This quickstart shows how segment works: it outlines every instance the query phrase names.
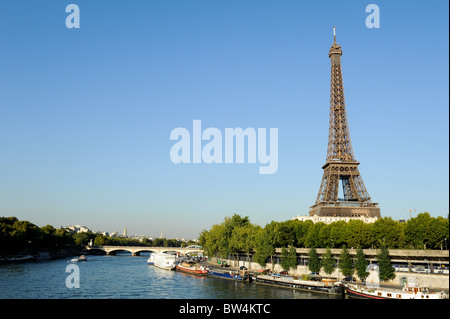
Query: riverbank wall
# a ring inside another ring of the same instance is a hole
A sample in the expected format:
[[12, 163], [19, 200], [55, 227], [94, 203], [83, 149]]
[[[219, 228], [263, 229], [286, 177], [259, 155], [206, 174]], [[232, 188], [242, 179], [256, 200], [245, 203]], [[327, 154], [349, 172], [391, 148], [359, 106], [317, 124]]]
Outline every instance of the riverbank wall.
[[[396, 278], [382, 283], [385, 285], [401, 286], [402, 281], [407, 277], [416, 277], [420, 284], [424, 285], [436, 290], [442, 289], [445, 290], [449, 290], [449, 275], [441, 274], [430, 274], [407, 272], [395, 272]], [[257, 272], [258, 270], [265, 269], [270, 269], [277, 273], [278, 273], [284, 270], [279, 263], [275, 263], [272, 268], [272, 263], [267, 263], [265, 267], [263, 267], [259, 264], [255, 262], [241, 261], [225, 259], [211, 258], [209, 261], [216, 264], [223, 263], [224, 260], [230, 267], [237, 268], [241, 266], [245, 266], [251, 271]], [[302, 265], [298, 265], [296, 269], [288, 271], [290, 276], [302, 276], [311, 273], [307, 266]], [[326, 277], [334, 277], [341, 281], [344, 277], [338, 268], [331, 274], [327, 274], [322, 270], [320, 271], [320, 275]], [[354, 277], [359, 281], [355, 271]]]

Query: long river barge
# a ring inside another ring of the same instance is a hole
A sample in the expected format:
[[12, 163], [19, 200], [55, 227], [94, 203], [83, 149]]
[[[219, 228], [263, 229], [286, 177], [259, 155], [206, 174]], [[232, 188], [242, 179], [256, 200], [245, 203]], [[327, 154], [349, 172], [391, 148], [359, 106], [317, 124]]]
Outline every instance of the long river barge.
[[304, 291], [335, 295], [343, 295], [344, 289], [341, 283], [334, 280], [324, 279], [320, 281], [294, 279], [294, 277], [282, 276], [258, 275], [253, 278], [253, 280], [255, 283], [287, 288], [296, 289]]

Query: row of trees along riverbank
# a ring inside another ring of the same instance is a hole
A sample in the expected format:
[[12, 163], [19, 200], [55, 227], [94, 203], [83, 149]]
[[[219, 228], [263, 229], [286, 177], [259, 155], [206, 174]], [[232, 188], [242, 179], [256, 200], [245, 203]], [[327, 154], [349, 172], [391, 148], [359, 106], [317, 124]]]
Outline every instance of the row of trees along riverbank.
[[367, 224], [359, 220], [339, 221], [328, 224], [309, 221], [290, 220], [282, 222], [272, 221], [263, 228], [250, 222], [249, 218], [235, 214], [231, 217], [226, 217], [222, 223], [213, 225], [210, 230], [203, 230], [199, 236], [199, 243], [210, 257], [215, 256], [223, 258], [241, 253], [246, 253], [248, 258], [252, 255], [252, 260], [262, 265], [271, 260], [275, 252], [275, 248], [291, 247], [296, 248], [337, 248], [350, 247], [367, 249], [368, 248], [411, 249], [447, 249], [447, 241], [449, 237], [449, 219], [442, 217], [432, 217], [427, 213], [422, 213], [404, 223], [396, 222], [390, 217], [381, 218], [372, 224]]
[[10, 255], [22, 252], [30, 253], [44, 251], [56, 252], [65, 251], [81, 251], [92, 241], [94, 245], [99, 246], [107, 245], [116, 246], [176, 247], [192, 244], [193, 242], [186, 243], [175, 239], [157, 238], [153, 240], [145, 238], [141, 241], [135, 239], [123, 237], [111, 237], [90, 232], [76, 233], [71, 233], [67, 229], [61, 228], [57, 229], [50, 225], [39, 227], [29, 221], [19, 220], [15, 217], [0, 217], [0, 255]]
[[[343, 247], [342, 252], [337, 260], [333, 255], [328, 247], [325, 254], [321, 260], [315, 248], [310, 248], [308, 256], [308, 269], [313, 273], [319, 273], [322, 269], [326, 274], [330, 275], [334, 272], [336, 268], [339, 268], [344, 277], [348, 277], [352, 276], [356, 273], [359, 279], [364, 280], [369, 274], [367, 271], [367, 267], [369, 263], [364, 254], [362, 248], [358, 248], [356, 258], [352, 258], [346, 247]], [[388, 249], [383, 246], [377, 256], [377, 262], [379, 269], [379, 276], [381, 281], [387, 281], [395, 278], [395, 270], [391, 263]], [[292, 246], [282, 249], [280, 265], [285, 270], [296, 269], [298, 264], [295, 248]], [[262, 262], [261, 266], [265, 267], [266, 265], [265, 261], [260, 261]]]

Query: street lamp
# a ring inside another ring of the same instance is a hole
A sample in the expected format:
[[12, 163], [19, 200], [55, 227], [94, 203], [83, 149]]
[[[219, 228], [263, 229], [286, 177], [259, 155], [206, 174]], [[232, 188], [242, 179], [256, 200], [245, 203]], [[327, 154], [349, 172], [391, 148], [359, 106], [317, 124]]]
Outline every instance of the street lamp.
[[416, 209], [405, 209], [404, 212], [409, 212], [410, 216], [410, 220], [411, 218], [411, 213], [416, 211]]

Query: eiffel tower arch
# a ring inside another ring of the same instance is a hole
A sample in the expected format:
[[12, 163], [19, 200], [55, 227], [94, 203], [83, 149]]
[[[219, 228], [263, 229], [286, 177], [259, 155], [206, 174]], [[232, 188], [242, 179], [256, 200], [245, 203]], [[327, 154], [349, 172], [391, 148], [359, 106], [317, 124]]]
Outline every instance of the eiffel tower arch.
[[[331, 65], [330, 106], [330, 116], [328, 142], [326, 162], [323, 168], [324, 172], [315, 204], [310, 207], [310, 216], [359, 217], [374, 217], [381, 218], [380, 211], [377, 203], [373, 203], [366, 189], [359, 171], [358, 167], [360, 163], [356, 160], [354, 155], [350, 136], [345, 102], [341, 63], [342, 49], [336, 42], [335, 30], [333, 26], [334, 36], [334, 42], [330, 49], [329, 54]], [[343, 194], [344, 198], [338, 198], [340, 184], [342, 184]]]

